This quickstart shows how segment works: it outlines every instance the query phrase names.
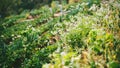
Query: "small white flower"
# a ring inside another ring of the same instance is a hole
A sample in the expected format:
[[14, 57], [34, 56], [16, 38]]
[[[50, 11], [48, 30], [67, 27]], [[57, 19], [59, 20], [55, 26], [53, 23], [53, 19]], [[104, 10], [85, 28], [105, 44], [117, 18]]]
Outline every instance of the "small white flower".
[[35, 28], [32, 27], [32, 30], [35, 31]]
[[22, 36], [21, 35], [17, 35], [18, 38]]
[[65, 56], [67, 54], [65, 52], [61, 52], [61, 56]]
[[4, 35], [1, 35], [1, 37], [4, 37]]
[[10, 35], [13, 36], [14, 36], [14, 34]]

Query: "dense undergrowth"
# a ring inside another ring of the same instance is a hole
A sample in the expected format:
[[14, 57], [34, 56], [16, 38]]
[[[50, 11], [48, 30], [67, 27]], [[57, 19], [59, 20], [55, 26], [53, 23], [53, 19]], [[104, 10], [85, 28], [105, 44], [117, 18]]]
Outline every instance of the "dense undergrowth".
[[[59, 9], [56, 5], [53, 9], [53, 13], [50, 12], [49, 7], [45, 6], [39, 9], [33, 10], [29, 12], [24, 12], [19, 15], [11, 16], [7, 17], [3, 20], [1, 20], [0, 31], [0, 67], [3, 68], [42, 68], [40, 67], [47, 68], [120, 68], [120, 15], [120, 1], [118, 0], [111, 0], [109, 1], [103, 1], [98, 4], [96, 4], [88, 5], [90, 4], [85, 2], [72, 4], [63, 6], [63, 16], [59, 13]], [[59, 14], [58, 16], [55, 16], [55, 14]]]

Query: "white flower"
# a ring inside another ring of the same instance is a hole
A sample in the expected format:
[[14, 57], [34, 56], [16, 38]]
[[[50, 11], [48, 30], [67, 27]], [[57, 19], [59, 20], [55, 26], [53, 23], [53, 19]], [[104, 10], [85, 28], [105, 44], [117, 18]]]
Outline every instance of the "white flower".
[[65, 56], [67, 54], [65, 52], [61, 52], [61, 56]]
[[35, 31], [35, 28], [32, 27], [32, 30]]
[[4, 37], [4, 35], [1, 35], [1, 37]]
[[13, 36], [14, 36], [14, 34], [10, 35]]
[[18, 38], [22, 36], [21, 35], [17, 35]]

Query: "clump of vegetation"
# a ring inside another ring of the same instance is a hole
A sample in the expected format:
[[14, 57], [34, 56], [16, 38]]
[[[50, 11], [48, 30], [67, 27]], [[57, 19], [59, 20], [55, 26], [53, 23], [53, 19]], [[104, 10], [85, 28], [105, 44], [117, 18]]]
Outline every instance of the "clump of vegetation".
[[82, 31], [78, 29], [79, 30], [73, 30], [67, 35], [66, 40], [68, 44], [69, 45], [74, 48], [77, 46], [78, 47], [80, 47], [84, 46], [83, 40], [83, 36], [81, 32], [82, 32]]

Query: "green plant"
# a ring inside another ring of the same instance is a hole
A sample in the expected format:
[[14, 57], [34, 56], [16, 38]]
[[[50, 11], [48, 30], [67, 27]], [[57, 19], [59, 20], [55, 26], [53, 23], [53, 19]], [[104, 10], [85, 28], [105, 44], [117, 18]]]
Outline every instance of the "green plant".
[[66, 41], [70, 46], [74, 48], [77, 47], [82, 47], [84, 44], [82, 38], [83, 40], [83, 36], [80, 29], [76, 30], [72, 30], [66, 37]]

